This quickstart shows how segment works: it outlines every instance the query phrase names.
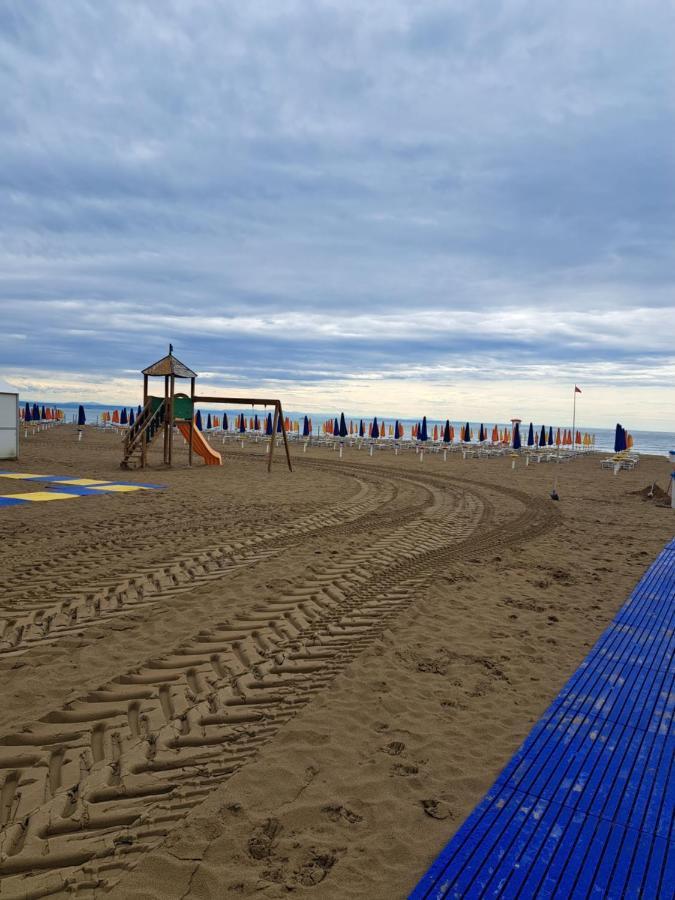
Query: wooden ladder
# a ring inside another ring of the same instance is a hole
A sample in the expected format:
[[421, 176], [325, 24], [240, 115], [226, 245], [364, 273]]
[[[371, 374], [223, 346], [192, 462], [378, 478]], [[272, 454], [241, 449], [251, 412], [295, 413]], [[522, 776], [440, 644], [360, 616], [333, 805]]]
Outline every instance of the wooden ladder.
[[151, 398], [149, 398], [132, 426], [130, 426], [123, 440], [123, 459], [119, 467], [126, 469], [142, 467], [144, 446], [148, 447], [160, 431], [160, 427], [163, 420], [165, 405], [164, 401], [153, 411]]

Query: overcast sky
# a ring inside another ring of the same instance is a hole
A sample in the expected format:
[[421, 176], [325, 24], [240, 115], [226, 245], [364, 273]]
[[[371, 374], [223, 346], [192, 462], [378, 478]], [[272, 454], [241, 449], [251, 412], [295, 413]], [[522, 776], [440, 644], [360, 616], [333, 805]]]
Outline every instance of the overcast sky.
[[581, 385], [580, 414], [590, 424], [675, 429], [674, 7], [668, 2], [485, 2], [250, 0], [238, 4], [196, 0], [1, 0], [0, 10], [0, 373], [39, 398], [138, 402], [141, 370], [174, 344], [176, 355], [198, 372], [204, 391], [278, 393], [288, 408], [464, 418], [568, 420], [574, 382]]

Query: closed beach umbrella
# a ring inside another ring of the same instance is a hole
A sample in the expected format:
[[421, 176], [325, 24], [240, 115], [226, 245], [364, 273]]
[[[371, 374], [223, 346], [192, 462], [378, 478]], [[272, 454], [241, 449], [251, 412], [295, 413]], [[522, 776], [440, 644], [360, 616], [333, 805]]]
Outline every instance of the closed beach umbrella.
[[446, 420], [443, 435], [443, 442], [450, 443], [452, 438], [449, 420]]
[[139, 404], [137, 408], [136, 415], [137, 416], [141, 414], [142, 410], [142, 408], [140, 404]]
[[201, 413], [198, 409], [195, 418], [195, 424], [200, 433], [203, 429]]
[[277, 433], [281, 433], [283, 432], [282, 423], [282, 416], [278, 416], [277, 427]]
[[541, 431], [539, 439], [539, 446], [542, 447], [546, 445], [546, 430], [544, 425], [542, 425]]
[[348, 431], [345, 418], [344, 413], [341, 413], [339, 425], [339, 434], [340, 438], [344, 438], [348, 435]]
[[428, 441], [427, 421], [426, 416], [424, 416], [422, 422], [420, 430], [417, 436], [420, 441]]
[[256, 430], [256, 431], [260, 429], [260, 424], [259, 419], [257, 413], [254, 417], [254, 430]]
[[37, 403], [34, 403], [32, 409], [32, 417], [35, 421], [39, 420], [40, 416], [40, 412]]
[[377, 417], [374, 417], [372, 425], [371, 434], [371, 438], [375, 439], [379, 438], [379, 433], [380, 435], [377, 419]]
[[265, 434], [270, 437], [273, 433], [273, 424], [272, 417], [271, 413], [268, 413], [266, 421], [265, 430]]
[[130, 408], [129, 419], [129, 424], [130, 428], [133, 425], [135, 420], [133, 408]]
[[224, 412], [223, 415], [223, 422], [222, 426], [225, 431], [229, 430], [229, 426], [228, 417], [226, 412]]
[[529, 446], [533, 446], [534, 444], [534, 436], [533, 423], [531, 422], [529, 426], [527, 442], [528, 447]]
[[78, 412], [78, 425], [80, 426], [86, 424], [86, 417], [84, 407], [81, 405], [79, 405]]
[[340, 428], [340, 425], [338, 421], [337, 416], [334, 420], [333, 424], [333, 428], [332, 432], [334, 436], [338, 436]]
[[45, 406], [43, 405], [41, 409], [41, 418], [42, 420], [46, 420], [47, 417], [46, 412]]
[[364, 423], [362, 419], [360, 419], [359, 427], [358, 432], [360, 438], [363, 438], [365, 434]]
[[129, 424], [128, 423], [128, 416], [126, 408], [122, 408], [122, 410], [120, 418], [120, 424], [125, 425]]
[[615, 432], [614, 452], [620, 452], [626, 449], [625, 432], [621, 425], [617, 422]]
[[303, 437], [307, 437], [310, 433], [309, 422], [307, 415], [304, 416], [303, 427]]
[[399, 440], [400, 438], [400, 428], [399, 421], [397, 420], [395, 421], [394, 432], [394, 440]]
[[554, 442], [552, 426], [549, 427], [548, 436], [548, 440], [547, 442], [549, 446], [552, 446]]
[[239, 433], [245, 433], [246, 431], [246, 418], [244, 414], [242, 413], [239, 417]]
[[212, 422], [210, 413], [208, 413], [207, 416], [207, 430], [210, 430], [212, 427]]
[[470, 427], [468, 420], [465, 425], [463, 434], [462, 439], [465, 442], [470, 442], [471, 438]]
[[519, 427], [519, 423], [515, 422], [513, 430], [513, 449], [520, 449], [521, 445], [520, 431]]
[[32, 419], [31, 411], [30, 407], [28, 403], [25, 404], [24, 417], [24, 421], [27, 423], [31, 421]]
[[479, 442], [484, 442], [487, 438], [483, 423], [481, 423], [479, 431]]

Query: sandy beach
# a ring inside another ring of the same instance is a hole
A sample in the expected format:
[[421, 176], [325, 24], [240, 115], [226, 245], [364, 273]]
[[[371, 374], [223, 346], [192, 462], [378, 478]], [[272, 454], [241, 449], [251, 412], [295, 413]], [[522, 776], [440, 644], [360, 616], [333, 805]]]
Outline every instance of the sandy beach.
[[[292, 446], [294, 473], [287, 472], [280, 452], [268, 476], [263, 442], [217, 444], [224, 466], [184, 468], [150, 469], [120, 473], [120, 436], [88, 427], [80, 444], [71, 425], [37, 434], [22, 444], [20, 462], [2, 465], [15, 472], [162, 484], [165, 488], [0, 509], [2, 592], [0, 619], [0, 841], [0, 897], [198, 898], [241, 897], [403, 898], [485, 792], [535, 722], [606, 627], [652, 559], [673, 535], [673, 513], [644, 496], [653, 481], [666, 488], [671, 466], [666, 458], [644, 456], [634, 470], [612, 475], [593, 455], [566, 463], [511, 467], [511, 458], [462, 460], [461, 455], [374, 452], [346, 447], [342, 461], [332, 449]], [[2, 494], [44, 489], [38, 484], [5, 479]], [[548, 498], [556, 473], [560, 503]]]

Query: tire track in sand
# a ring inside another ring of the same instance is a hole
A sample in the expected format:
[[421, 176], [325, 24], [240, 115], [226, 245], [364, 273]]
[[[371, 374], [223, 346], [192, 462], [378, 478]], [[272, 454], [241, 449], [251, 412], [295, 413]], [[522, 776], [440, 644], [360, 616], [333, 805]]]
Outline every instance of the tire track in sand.
[[475, 530], [486, 518], [486, 509], [477, 494], [446, 487], [435, 491], [435, 506], [411, 528], [407, 523], [374, 540], [352, 555], [350, 561], [304, 571], [296, 586], [241, 615], [195, 634], [168, 654], [111, 680], [98, 690], [60, 708], [20, 732], [0, 737], [0, 771], [4, 774], [0, 796], [0, 873], [7, 898], [44, 896], [66, 889], [82, 891], [110, 886], [146, 851], [154, 846], [217, 786], [255, 755], [256, 750], [378, 636], [438, 570], [484, 550], [518, 542], [551, 526], [556, 519], [546, 504], [533, 502], [505, 528]]
[[[360, 487], [357, 497], [347, 505], [306, 515], [294, 521], [267, 528], [228, 543], [214, 545], [173, 557], [159, 565], [137, 566], [123, 577], [98, 577], [88, 586], [61, 590], [33, 583], [30, 595], [7, 600], [0, 607], [0, 660], [20, 655], [33, 648], [57, 644], [59, 640], [76, 635], [80, 636], [87, 627], [104, 625], [115, 619], [140, 610], [150, 614], [159, 603], [163, 606], [174, 597], [223, 578], [244, 566], [249, 567], [267, 559], [279, 550], [304, 538], [321, 533], [352, 533], [357, 530], [375, 529], [396, 522], [408, 521], [418, 513], [418, 508], [393, 514], [381, 510], [396, 498], [397, 490], [391, 479], [384, 481], [378, 476], [368, 478], [357, 477]], [[106, 563], [97, 557], [97, 567]], [[12, 596], [9, 585], [5, 596]], [[45, 591], [52, 598], [45, 602]]]

